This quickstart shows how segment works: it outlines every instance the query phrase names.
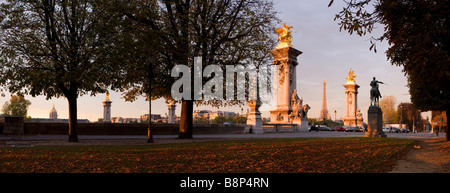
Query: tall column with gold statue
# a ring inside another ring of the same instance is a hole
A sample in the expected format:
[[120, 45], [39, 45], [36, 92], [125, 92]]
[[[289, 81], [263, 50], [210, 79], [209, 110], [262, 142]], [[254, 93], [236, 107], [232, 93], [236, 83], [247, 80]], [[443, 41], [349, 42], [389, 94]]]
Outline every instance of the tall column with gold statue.
[[363, 120], [362, 115], [359, 108], [358, 107], [358, 103], [357, 99], [358, 89], [360, 86], [355, 83], [355, 79], [356, 75], [355, 75], [353, 70], [351, 68], [348, 75], [346, 78], [348, 80], [346, 84], [342, 85], [345, 87], [346, 101], [346, 113], [344, 119], [344, 125], [349, 126], [358, 126], [363, 127], [362, 122]]
[[279, 45], [275, 49], [270, 52], [273, 55], [274, 75], [273, 87], [274, 93], [273, 105], [270, 112], [270, 123], [293, 123], [290, 119], [290, 115], [292, 112], [291, 97], [293, 97], [294, 91], [296, 88], [296, 67], [298, 64], [297, 58], [302, 52], [294, 48], [291, 43], [292, 40], [291, 33], [296, 31], [291, 31], [292, 26], [288, 26], [285, 24], [283, 24], [283, 28], [276, 29], [274, 32], [278, 33], [279, 37], [276, 39], [279, 41]]
[[103, 122], [108, 123], [112, 122], [111, 121], [111, 105], [112, 101], [109, 98], [109, 93], [106, 93], [106, 97], [104, 102], [103, 100], [104, 111], [103, 116]]

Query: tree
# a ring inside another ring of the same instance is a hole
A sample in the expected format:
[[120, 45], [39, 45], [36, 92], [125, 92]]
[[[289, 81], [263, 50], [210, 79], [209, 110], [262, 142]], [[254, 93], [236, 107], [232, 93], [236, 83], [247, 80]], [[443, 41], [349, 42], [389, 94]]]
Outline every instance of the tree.
[[27, 101], [23, 96], [16, 95], [12, 95], [10, 101], [11, 102], [5, 102], [3, 106], [2, 111], [5, 114], [15, 116], [20, 116], [26, 118], [27, 116], [28, 107], [32, 104], [31, 103], [28, 99]]
[[2, 21], [0, 25], [1, 35], [0, 60], [2, 64], [1, 73], [1, 83], [7, 86], [8, 90], [13, 93], [29, 94], [33, 96], [40, 95], [45, 95], [47, 99], [54, 97], [64, 97], [68, 100], [69, 110], [69, 142], [78, 142], [77, 127], [77, 97], [87, 94], [93, 95], [106, 92], [113, 79], [113, 71], [118, 70], [120, 66], [109, 58], [116, 53], [114, 45], [120, 30], [116, 24], [122, 19], [107, 12], [110, 2], [106, 0], [45, 0], [37, 1], [15, 0], [9, 0], [1, 3], [0, 17]]
[[379, 105], [383, 112], [383, 121], [385, 124], [386, 120], [386, 115], [388, 119], [387, 122], [392, 124], [393, 123], [398, 123], [398, 119], [397, 112], [395, 104], [396, 104], [396, 99], [394, 96], [390, 95], [391, 96], [386, 96], [381, 99], [379, 103]]
[[[384, 33], [380, 37], [371, 39], [371, 44], [370, 49], [376, 50], [376, 41], [388, 40], [390, 46], [386, 52], [386, 55], [393, 65], [403, 66], [403, 70], [408, 78], [408, 84], [412, 102], [415, 107], [422, 111], [437, 110], [447, 111], [447, 117], [450, 113], [450, 86], [448, 83], [450, 79], [450, 50], [449, 46], [450, 38], [450, 4], [449, 0], [390, 0], [382, 1], [360, 0], [344, 1], [348, 4], [341, 12], [336, 15], [335, 19], [339, 19], [341, 28], [347, 31], [351, 34], [355, 32], [360, 36], [372, 31], [376, 23], [384, 25]], [[374, 9], [368, 8], [369, 2], [373, 2]], [[334, 2], [331, 0], [329, 6]], [[447, 140], [450, 140], [447, 134]]]
[[400, 103], [397, 108], [397, 110], [399, 118], [399, 123], [401, 124], [405, 124], [411, 129], [416, 127], [417, 126], [422, 127], [422, 118], [420, 112], [411, 103]]
[[[200, 56], [203, 62], [203, 67], [212, 64], [218, 65], [225, 69], [225, 65], [250, 64], [258, 65], [268, 61], [270, 49], [274, 48], [275, 40], [270, 35], [277, 20], [272, 2], [268, 0], [257, 1], [245, 0], [192, 1], [188, 0], [162, 1], [145, 0], [135, 1], [119, 1], [123, 12], [127, 17], [143, 27], [146, 34], [151, 35], [153, 43], [148, 44], [153, 57], [147, 61], [151, 64], [152, 76], [142, 76], [146, 79], [151, 78], [151, 80], [142, 80], [149, 83], [147, 88], [144, 84], [135, 84], [131, 86], [132, 93], [140, 94], [144, 90], [149, 92], [152, 99], [163, 97], [171, 101], [171, 86], [177, 80], [169, 74], [174, 66], [180, 64], [187, 65], [193, 73], [193, 60], [194, 56]], [[179, 138], [192, 138], [193, 122], [193, 109], [194, 101], [192, 96], [191, 99], [181, 99], [181, 116], [179, 134]], [[231, 104], [241, 104], [236, 101], [224, 101], [214, 100], [212, 101], [196, 101], [194, 102], [216, 106], [223, 106]], [[145, 44], [144, 38], [139, 41]], [[191, 96], [195, 95], [192, 88]], [[192, 86], [195, 81], [191, 81]]]

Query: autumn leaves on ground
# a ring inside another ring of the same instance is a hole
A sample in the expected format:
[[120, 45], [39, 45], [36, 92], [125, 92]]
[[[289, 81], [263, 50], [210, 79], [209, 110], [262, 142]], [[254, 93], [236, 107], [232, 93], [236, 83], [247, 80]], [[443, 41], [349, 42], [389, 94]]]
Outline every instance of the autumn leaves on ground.
[[184, 172], [205, 173], [212, 172], [226, 173], [230, 172], [239, 173], [243, 172], [258, 173], [286, 173], [309, 172], [353, 173], [358, 172], [386, 172], [392, 169], [392, 165], [412, 146], [414, 140], [384, 138], [297, 138], [295, 139], [270, 139], [248, 140], [222, 141], [191, 143], [135, 146], [39, 146], [22, 148], [6, 147], [0, 147], [0, 172], [14, 173], [19, 172], [83, 172], [93, 173], [116, 172], [123, 173], [134, 172], [179, 173]]

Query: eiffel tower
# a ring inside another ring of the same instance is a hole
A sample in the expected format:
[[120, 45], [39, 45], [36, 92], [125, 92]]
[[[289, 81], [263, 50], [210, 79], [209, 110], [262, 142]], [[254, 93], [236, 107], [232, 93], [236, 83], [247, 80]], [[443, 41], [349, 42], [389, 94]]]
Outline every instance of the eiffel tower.
[[327, 109], [326, 94], [326, 84], [324, 80], [323, 85], [323, 93], [322, 106], [319, 117], [319, 120], [325, 120], [323, 119], [327, 120], [330, 119], [330, 116]]

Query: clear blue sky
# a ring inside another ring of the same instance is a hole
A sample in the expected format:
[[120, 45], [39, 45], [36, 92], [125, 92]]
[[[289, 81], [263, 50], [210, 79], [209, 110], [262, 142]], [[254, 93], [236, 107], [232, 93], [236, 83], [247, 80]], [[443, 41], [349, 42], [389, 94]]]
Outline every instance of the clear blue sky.
[[[339, 32], [338, 22], [333, 20], [335, 15], [344, 7], [342, 1], [336, 1], [332, 7], [327, 7], [329, 0], [310, 1], [306, 0], [275, 0], [275, 7], [282, 22], [292, 26], [297, 33], [293, 33], [293, 46], [304, 53], [298, 57], [299, 63], [297, 70], [297, 88], [299, 97], [303, 97], [305, 103], [312, 107], [308, 115], [311, 119], [319, 116], [322, 100], [322, 84], [325, 80], [327, 84], [327, 104], [330, 115], [334, 120], [334, 110], [336, 110], [338, 119], [344, 116], [345, 108], [345, 96], [343, 84], [345, 84], [348, 71], [352, 68], [357, 76], [355, 80], [359, 86], [358, 105], [363, 113], [364, 121], [367, 121], [367, 110], [370, 103], [369, 97], [370, 81], [374, 76], [388, 85], [381, 85], [380, 90], [383, 96], [394, 95], [397, 99], [397, 105], [401, 102], [410, 102], [410, 96], [408, 92], [407, 81], [401, 67], [391, 66], [384, 53], [388, 46], [387, 42], [377, 43], [378, 53], [369, 50], [370, 45], [369, 40], [372, 35], [376, 37], [382, 33], [383, 26], [379, 26], [374, 32], [363, 37], [355, 35], [350, 35], [346, 32]], [[30, 116], [37, 118], [47, 118], [54, 103], [60, 118], [68, 118], [68, 104], [66, 99], [62, 98], [46, 100], [44, 96], [34, 97], [26, 96], [32, 103], [28, 112]], [[112, 117], [120, 116], [126, 118], [136, 118], [148, 112], [148, 104], [143, 97], [133, 103], [125, 102], [121, 97], [121, 93], [113, 92], [109, 95], [112, 102]], [[95, 96], [81, 96], [78, 101], [78, 117], [94, 121], [103, 116], [103, 107], [102, 102], [105, 98], [105, 93]], [[164, 116], [167, 112], [167, 104], [162, 100], [154, 100], [152, 104], [152, 114], [160, 114]], [[229, 107], [219, 109], [233, 111], [240, 113], [240, 107]], [[268, 104], [261, 108], [264, 117], [268, 117]], [[207, 106], [194, 107], [194, 110], [200, 109], [219, 110]], [[0, 105], [9, 99], [9, 95], [0, 98]], [[181, 105], [177, 105], [176, 114], [180, 116]]]

